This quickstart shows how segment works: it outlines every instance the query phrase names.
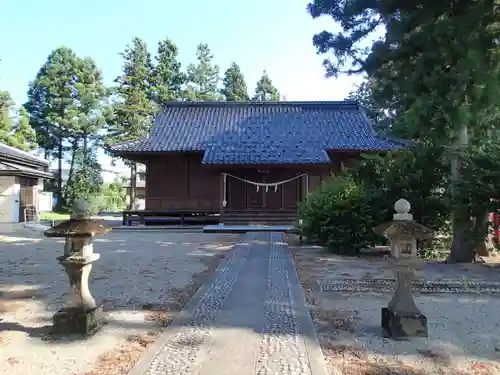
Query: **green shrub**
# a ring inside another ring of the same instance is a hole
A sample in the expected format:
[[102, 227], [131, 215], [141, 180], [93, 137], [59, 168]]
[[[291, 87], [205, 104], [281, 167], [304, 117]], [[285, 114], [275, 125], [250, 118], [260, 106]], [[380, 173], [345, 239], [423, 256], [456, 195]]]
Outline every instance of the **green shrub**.
[[101, 193], [98, 202], [98, 211], [109, 211], [114, 212], [123, 210], [126, 206], [126, 200], [127, 194], [122, 182], [118, 179], [111, 183], [104, 184], [101, 190]]
[[363, 184], [348, 176], [343, 176], [331, 180], [323, 184], [303, 201], [299, 204], [297, 229], [306, 238], [326, 247], [329, 251], [340, 254], [356, 255], [361, 249], [373, 244], [376, 238], [372, 228], [379, 223], [375, 221], [386, 214], [373, 209], [373, 204], [377, 197]]
[[[89, 212], [91, 215], [95, 215], [99, 213], [100, 209], [100, 205], [102, 200], [102, 196], [90, 196], [86, 198], [82, 198], [85, 200], [89, 203]], [[66, 212], [70, 213], [71, 215], [74, 211], [73, 205], [67, 207]]]

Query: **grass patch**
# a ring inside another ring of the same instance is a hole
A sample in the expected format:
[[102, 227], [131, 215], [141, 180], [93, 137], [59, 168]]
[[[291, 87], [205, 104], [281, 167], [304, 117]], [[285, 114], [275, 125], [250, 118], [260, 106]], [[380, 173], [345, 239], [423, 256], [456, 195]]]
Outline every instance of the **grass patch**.
[[[47, 212], [42, 212], [38, 214], [41, 221], [62, 221], [69, 220], [71, 214], [67, 213]], [[120, 220], [123, 218], [120, 216], [103, 216], [95, 215], [91, 218], [97, 220], [108, 220], [113, 221]]]
[[70, 217], [69, 213], [46, 212], [45, 212], [41, 212], [40, 214], [39, 212], [39, 219], [42, 220], [49, 220], [47, 221], [53, 220], [57, 221], [68, 220]]

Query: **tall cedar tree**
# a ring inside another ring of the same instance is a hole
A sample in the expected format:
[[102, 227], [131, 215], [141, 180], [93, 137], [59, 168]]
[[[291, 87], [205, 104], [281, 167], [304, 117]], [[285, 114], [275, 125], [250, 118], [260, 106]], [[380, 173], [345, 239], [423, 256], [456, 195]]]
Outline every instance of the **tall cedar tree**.
[[267, 72], [264, 69], [262, 77], [259, 80], [256, 85], [255, 94], [252, 100], [259, 101], [280, 101], [280, 94], [276, 87], [274, 87], [272, 82]]
[[[494, 0], [439, 2], [418, 1], [414, 2], [385, 0], [369, 4], [363, 0], [342, 1], [336, 0], [314, 0], [307, 8], [314, 18], [324, 15], [330, 16], [341, 25], [343, 31], [335, 35], [326, 31], [314, 36], [313, 41], [319, 53], [327, 53], [335, 58], [325, 60], [324, 65], [328, 75], [336, 75], [342, 72], [352, 74], [365, 72], [379, 84], [378, 95], [387, 101], [387, 107], [399, 111], [393, 128], [401, 135], [447, 145], [459, 150], [471, 143], [480, 142], [482, 137], [497, 126], [500, 106], [499, 67], [500, 47], [498, 43], [500, 31], [500, 9]], [[470, 217], [460, 215], [456, 207], [453, 213], [453, 242], [449, 262], [471, 262], [474, 257], [474, 246], [465, 238], [467, 229], [471, 226]], [[385, 37], [377, 39], [369, 49], [362, 44], [378, 27], [386, 27]], [[460, 180], [460, 164], [457, 156], [452, 154], [451, 177], [457, 184]], [[475, 217], [476, 222], [482, 221], [483, 217]]]
[[213, 63], [214, 57], [208, 45], [206, 44], [198, 44], [196, 54], [197, 64], [189, 64], [187, 68], [187, 76], [186, 99], [193, 101], [199, 100], [202, 101], [207, 101], [220, 100], [221, 98], [218, 93], [219, 73], [220, 71], [219, 66]]
[[151, 80], [151, 87], [152, 99], [157, 106], [157, 109], [161, 109], [168, 101], [179, 100], [183, 98], [184, 88], [187, 78], [185, 73], [181, 71], [181, 64], [178, 60], [178, 48], [170, 39], [166, 39], [158, 43], [157, 54], [155, 58], [156, 63], [152, 71]]
[[100, 140], [98, 135], [105, 126], [111, 115], [111, 109], [108, 104], [108, 100], [109, 90], [104, 86], [102, 74], [94, 61], [87, 57], [83, 59], [79, 59], [79, 77], [74, 87], [77, 94], [78, 108], [77, 120], [70, 138], [74, 138], [74, 143], [80, 143], [84, 152]]
[[[85, 168], [100, 172], [100, 165], [98, 169], [95, 163], [91, 163], [93, 150], [100, 144], [100, 134], [106, 123], [111, 118], [110, 108], [108, 104], [108, 96], [109, 92], [103, 84], [102, 75], [95, 63], [91, 58], [79, 59], [79, 76], [78, 81], [75, 85], [75, 91], [78, 95], [77, 99], [79, 112], [76, 116], [76, 121], [73, 129], [67, 140], [70, 145], [71, 154], [70, 159], [70, 169], [68, 181], [64, 189], [64, 196], [67, 206], [71, 207], [75, 199], [80, 198], [88, 199], [92, 195], [96, 188], [93, 180], [87, 179], [83, 179], [79, 174], [85, 175], [87, 172]], [[78, 168], [78, 158], [85, 161], [82, 168]], [[71, 190], [76, 188], [76, 193]], [[90, 171], [87, 173], [98, 173]], [[78, 186], [75, 184], [78, 180]]]
[[[30, 85], [28, 92], [28, 100], [25, 107], [29, 115], [31, 125], [37, 134], [37, 142], [44, 151], [47, 159], [53, 156], [58, 160], [58, 174], [56, 192], [59, 209], [63, 207], [62, 194], [62, 165], [64, 156], [69, 144], [73, 145], [85, 135], [94, 133], [97, 129], [94, 125], [98, 123], [100, 101], [104, 98], [105, 93], [103, 89], [101, 76], [94, 63], [91, 59], [80, 59], [70, 48], [60, 47], [51, 52], [37, 74], [35, 79]], [[95, 123], [90, 127], [89, 122]]]
[[[155, 105], [151, 99], [152, 95], [151, 75], [153, 71], [153, 67], [150, 54], [144, 41], [139, 38], [134, 38], [131, 44], [126, 46], [125, 50], [121, 55], [123, 59], [122, 74], [114, 80], [118, 85], [115, 91], [116, 97], [113, 106], [114, 117], [109, 123], [107, 128], [106, 143], [109, 144], [125, 141], [134, 140], [147, 134], [151, 127], [155, 110]], [[137, 174], [137, 165], [135, 162], [125, 161], [130, 167], [130, 182], [131, 186], [130, 199], [130, 207], [134, 205]]]
[[248, 90], [244, 76], [239, 66], [234, 62], [233, 62], [229, 68], [225, 72], [223, 80], [223, 88], [221, 89], [221, 93], [227, 101], [249, 101]]

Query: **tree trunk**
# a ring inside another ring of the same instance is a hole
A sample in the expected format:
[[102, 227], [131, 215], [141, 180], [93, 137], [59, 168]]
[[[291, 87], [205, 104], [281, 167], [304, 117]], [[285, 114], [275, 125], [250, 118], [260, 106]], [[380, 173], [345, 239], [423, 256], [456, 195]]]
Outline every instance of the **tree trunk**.
[[453, 238], [450, 253], [447, 259], [446, 258], [446, 263], [470, 263], [474, 262], [475, 258], [475, 253], [471, 247], [467, 245], [466, 240], [464, 235], [464, 231], [461, 226], [457, 226], [453, 228]]
[[63, 154], [63, 150], [62, 137], [60, 137], [59, 140], [58, 147], [58, 151], [57, 155], [58, 159], [57, 183], [56, 197], [57, 197], [56, 205], [56, 209], [60, 211], [63, 209], [64, 203], [62, 200], [62, 172]]
[[83, 150], [84, 156], [86, 156], [88, 151], [88, 136], [89, 135], [85, 134], [83, 136]]
[[[475, 257], [473, 250], [470, 246], [467, 245], [464, 233], [470, 223], [462, 222], [464, 218], [459, 218], [455, 211], [452, 214], [452, 222], [453, 238], [449, 256], [446, 261], [446, 263], [470, 263], [474, 261]], [[451, 176], [452, 184], [460, 180], [460, 161], [459, 156], [455, 154], [452, 156], [451, 165]], [[467, 125], [463, 125], [459, 132], [455, 145], [455, 150], [457, 151], [468, 144], [468, 129]], [[453, 190], [451, 194], [456, 194]]]
[[133, 210], [134, 209], [136, 193], [136, 188], [137, 168], [137, 164], [133, 161], [130, 167], [130, 195], [129, 210]]
[[476, 222], [480, 226], [480, 230], [486, 232], [485, 238], [478, 240], [474, 250], [474, 253], [481, 257], [485, 257], [489, 256], [489, 249], [493, 247], [489, 232], [490, 228], [490, 213], [486, 213], [481, 216], [476, 218]]
[[75, 153], [78, 148], [78, 140], [74, 140], [72, 146], [72, 150], [69, 173], [68, 176], [67, 185], [72, 180], [73, 176], [74, 167], [75, 159]]

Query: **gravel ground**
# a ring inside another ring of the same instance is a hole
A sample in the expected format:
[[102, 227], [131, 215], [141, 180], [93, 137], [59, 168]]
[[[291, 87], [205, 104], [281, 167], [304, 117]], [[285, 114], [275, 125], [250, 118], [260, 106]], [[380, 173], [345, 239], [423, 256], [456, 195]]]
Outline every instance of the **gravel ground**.
[[36, 231], [20, 230], [14, 233], [0, 235], [0, 362], [0, 374], [23, 375], [29, 374], [46, 375], [99, 375], [124, 374], [139, 357], [146, 346], [155, 340], [163, 325], [168, 324], [216, 266], [221, 258], [234, 246], [240, 236], [195, 233], [149, 232], [112, 232], [96, 239], [94, 249], [102, 255], [91, 272], [90, 290], [97, 301], [102, 302], [107, 313], [107, 323], [99, 333], [85, 341], [78, 338], [54, 339], [48, 335], [52, 314], [61, 307], [68, 284], [67, 277], [55, 258], [63, 252], [63, 241], [43, 238]]
[[[348, 258], [328, 255], [320, 249], [296, 246], [293, 250], [295, 262], [309, 303], [325, 357], [332, 375], [354, 374], [367, 375], [395, 375], [402, 374], [425, 375], [459, 375], [472, 374], [493, 375], [500, 374], [500, 322], [497, 317], [500, 306], [500, 293], [455, 293], [445, 289], [427, 294], [415, 293], [416, 304], [428, 318], [429, 337], [398, 341], [383, 338], [381, 328], [381, 307], [386, 306], [392, 296], [392, 292], [369, 287], [361, 292], [354, 290], [325, 290], [320, 287], [325, 284], [338, 285], [345, 279], [361, 281], [372, 278], [394, 278], [383, 260], [376, 258]], [[417, 278], [441, 282], [445, 281], [471, 285], [475, 283], [487, 285], [500, 284], [499, 270], [478, 264], [468, 265], [447, 265], [429, 262], [418, 273]]]

